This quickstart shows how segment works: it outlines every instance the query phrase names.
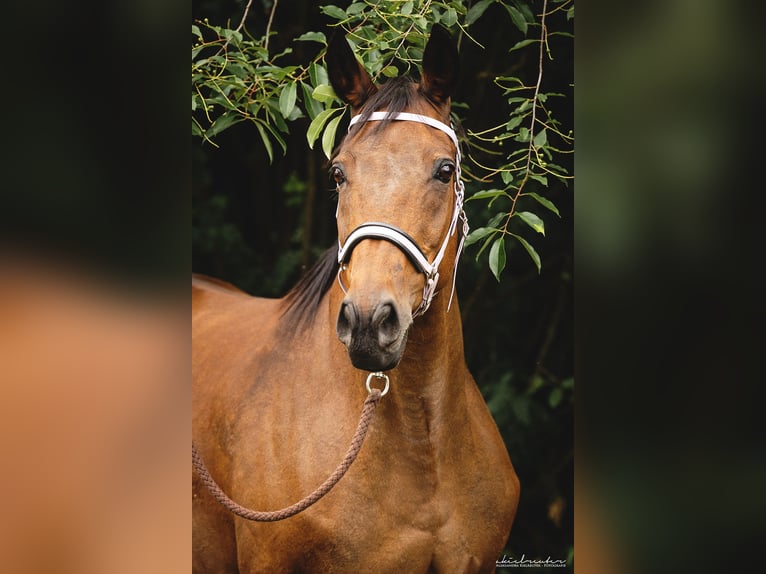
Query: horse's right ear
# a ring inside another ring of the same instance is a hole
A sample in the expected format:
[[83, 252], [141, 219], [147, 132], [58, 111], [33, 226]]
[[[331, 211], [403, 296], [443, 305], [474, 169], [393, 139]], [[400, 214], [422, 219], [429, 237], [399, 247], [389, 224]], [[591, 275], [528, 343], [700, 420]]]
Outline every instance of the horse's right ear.
[[358, 112], [368, 98], [378, 91], [367, 72], [356, 59], [348, 43], [343, 35], [335, 32], [329, 42], [325, 58], [330, 82], [337, 96], [342, 100], [352, 106], [352, 113]]

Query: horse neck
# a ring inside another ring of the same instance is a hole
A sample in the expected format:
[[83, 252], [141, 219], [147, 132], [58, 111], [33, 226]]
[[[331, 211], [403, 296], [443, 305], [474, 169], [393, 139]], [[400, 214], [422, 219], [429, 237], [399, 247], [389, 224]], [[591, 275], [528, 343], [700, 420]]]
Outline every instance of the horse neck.
[[393, 376], [400, 380], [401, 393], [405, 395], [413, 394], [419, 397], [442, 400], [445, 393], [454, 382], [456, 371], [464, 367], [462, 327], [458, 303], [456, 298], [447, 312], [447, 300], [443, 292], [434, 301], [428, 312], [424, 315], [415, 319], [408, 336], [407, 346], [399, 366], [393, 372]]
[[447, 297], [443, 290], [441, 296], [437, 297], [426, 314], [416, 319], [410, 330], [406, 350], [401, 362], [391, 375], [392, 392], [396, 391], [396, 396], [391, 397], [392, 409], [387, 413], [396, 433], [406, 430], [412, 438], [422, 437], [436, 443], [440, 431], [449, 432], [450, 427], [454, 429], [456, 422], [464, 421], [466, 410], [464, 386], [465, 368], [461, 319], [456, 297], [448, 313], [447, 308]]
[[[400, 437], [406, 436], [416, 445], [422, 445], [424, 441], [434, 443], [442, 430], [456, 432], [455, 426], [465, 420], [467, 410], [464, 389], [466, 369], [464, 356], [461, 317], [456, 296], [448, 312], [449, 286], [446, 286], [434, 300], [427, 313], [415, 319], [409, 333], [406, 350], [398, 366], [387, 373], [390, 378], [390, 392], [384, 397], [377, 418], [379, 431]], [[335, 365], [343, 365], [340, 370], [344, 371], [349, 384], [360, 389], [366, 374], [352, 367], [343, 346], [338, 342], [334, 347], [337, 353], [334, 359]], [[338, 288], [334, 288], [329, 301], [330, 316], [335, 318], [343, 295]]]

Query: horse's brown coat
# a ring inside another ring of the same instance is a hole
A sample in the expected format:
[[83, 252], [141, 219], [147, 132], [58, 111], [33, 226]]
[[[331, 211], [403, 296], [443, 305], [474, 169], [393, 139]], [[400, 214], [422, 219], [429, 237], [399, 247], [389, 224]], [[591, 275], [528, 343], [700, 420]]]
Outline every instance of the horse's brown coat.
[[[221, 508], [193, 475], [195, 572], [440, 573], [491, 572], [507, 538], [518, 502], [519, 484], [497, 428], [465, 364], [458, 302], [446, 311], [457, 240], [455, 236], [445, 259], [438, 294], [428, 312], [413, 322], [410, 313], [418, 305], [423, 280], [399, 250], [383, 240], [366, 240], [358, 245], [350, 262], [348, 295], [334, 284], [322, 299], [313, 319], [294, 332], [283, 319], [284, 301], [253, 298], [231, 286], [199, 277], [193, 283], [194, 440], [211, 473], [232, 499], [255, 510], [273, 510], [292, 504], [313, 490], [330, 474], [346, 452], [365, 398], [365, 373], [354, 368], [334, 329], [343, 298], [356, 297], [362, 308], [385, 296], [393, 299], [405, 315], [406, 349], [397, 367], [389, 371], [391, 390], [381, 401], [362, 451], [348, 473], [324, 499], [297, 516], [278, 523], [253, 523], [234, 517]], [[340, 196], [339, 229], [341, 236], [364, 220], [384, 220], [408, 230], [431, 258], [449, 224], [452, 194], [432, 182], [433, 158], [455, 156], [447, 136], [424, 125], [401, 122], [378, 132], [365, 125], [338, 152], [349, 172], [349, 185]], [[449, 100], [438, 105], [424, 100], [412, 110], [448, 122]], [[347, 89], [358, 95], [360, 78], [346, 78]], [[427, 84], [445, 86], [433, 77]]]

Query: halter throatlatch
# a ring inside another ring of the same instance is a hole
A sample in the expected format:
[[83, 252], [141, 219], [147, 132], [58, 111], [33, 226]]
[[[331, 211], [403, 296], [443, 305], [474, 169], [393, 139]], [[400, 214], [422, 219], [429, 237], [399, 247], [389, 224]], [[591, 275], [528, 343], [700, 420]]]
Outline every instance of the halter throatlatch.
[[[426, 124], [447, 134], [454, 144], [456, 151], [455, 157], [456, 169], [454, 176], [455, 201], [450, 226], [440, 248], [432, 262], [428, 261], [427, 257], [414, 240], [404, 231], [390, 224], [379, 222], [365, 222], [350, 233], [342, 245], [339, 240], [338, 262], [340, 266], [338, 273], [338, 282], [345, 293], [346, 289], [341, 278], [342, 270], [350, 258], [353, 248], [362, 240], [371, 238], [389, 241], [405, 253], [416, 268], [426, 276], [421, 303], [413, 313], [413, 318], [424, 314], [429, 307], [435, 294], [439, 276], [438, 269], [446, 251], [450, 239], [457, 229], [458, 220], [462, 221], [462, 231], [457, 250], [453, 272], [452, 285], [448, 307], [449, 311], [454, 293], [457, 267], [464, 241], [469, 229], [466, 215], [463, 209], [464, 193], [464, 185], [461, 178], [461, 156], [457, 136], [452, 128], [437, 120], [423, 115], [402, 112], [393, 114], [383, 111], [371, 113], [367, 121], [393, 120], [410, 121]], [[351, 118], [349, 129], [362, 118], [358, 115]]]

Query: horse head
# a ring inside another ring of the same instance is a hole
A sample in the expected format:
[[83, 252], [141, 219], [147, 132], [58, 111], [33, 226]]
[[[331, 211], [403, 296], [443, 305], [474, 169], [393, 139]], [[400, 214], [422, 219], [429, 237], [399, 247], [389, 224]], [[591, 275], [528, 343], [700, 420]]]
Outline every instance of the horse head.
[[457, 51], [446, 30], [435, 26], [424, 51], [420, 81], [400, 77], [377, 87], [357, 60], [344, 37], [336, 35], [329, 44], [326, 59], [330, 81], [338, 97], [351, 106], [352, 127], [331, 158], [330, 176], [338, 191], [337, 221], [339, 244], [339, 280], [345, 293], [338, 313], [336, 329], [355, 368], [373, 371], [394, 369], [402, 358], [413, 318], [426, 313], [435, 294], [454, 282], [454, 273], [466, 227], [462, 209], [463, 187], [460, 177], [460, 154], [450, 122], [450, 96], [458, 77]]

